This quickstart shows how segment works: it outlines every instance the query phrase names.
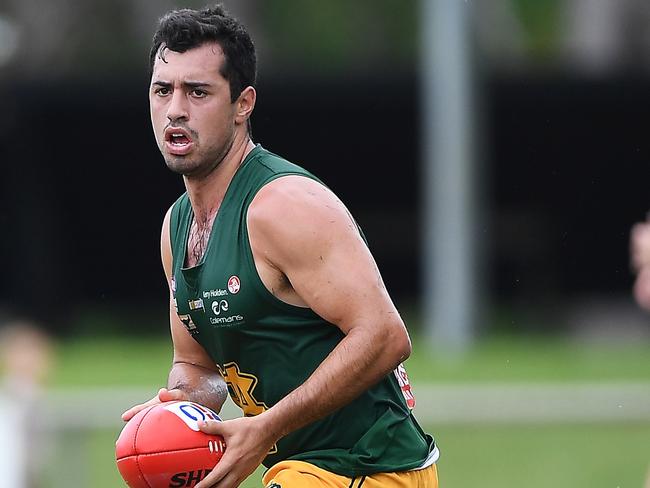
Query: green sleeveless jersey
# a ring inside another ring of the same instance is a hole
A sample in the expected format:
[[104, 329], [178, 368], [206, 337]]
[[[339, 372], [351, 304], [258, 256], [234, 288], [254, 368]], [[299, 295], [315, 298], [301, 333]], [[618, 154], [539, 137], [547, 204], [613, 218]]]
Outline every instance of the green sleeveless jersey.
[[[247, 208], [261, 187], [274, 179], [288, 175], [299, 175], [319, 181], [307, 171], [265, 150], [259, 144], [245, 159], [231, 181], [216, 217], [203, 259], [194, 267], [185, 269], [187, 242], [193, 214], [187, 194], [182, 195], [172, 207], [170, 229], [173, 258], [172, 290], [178, 315], [194, 339], [203, 346], [219, 367], [228, 385], [230, 396], [248, 417], [262, 413], [304, 382], [344, 337], [341, 331], [309, 309], [290, 305], [273, 296], [260, 280], [254, 262], [247, 231]], [[350, 477], [380, 472], [402, 471], [421, 467], [437, 449], [431, 437], [423, 432], [411, 412], [413, 399], [402, 366], [338, 411], [280, 439], [264, 460], [265, 467], [286, 459], [307, 461], [332, 472]], [[351, 377], [340, 379], [341, 389], [356, 379]]]

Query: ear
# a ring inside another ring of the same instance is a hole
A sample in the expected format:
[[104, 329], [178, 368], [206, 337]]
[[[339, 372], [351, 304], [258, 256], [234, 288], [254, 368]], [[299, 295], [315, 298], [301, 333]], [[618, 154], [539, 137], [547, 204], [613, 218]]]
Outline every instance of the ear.
[[235, 120], [236, 124], [243, 124], [247, 122], [251, 115], [255, 106], [256, 98], [256, 90], [251, 86], [247, 86], [241, 93], [236, 102]]

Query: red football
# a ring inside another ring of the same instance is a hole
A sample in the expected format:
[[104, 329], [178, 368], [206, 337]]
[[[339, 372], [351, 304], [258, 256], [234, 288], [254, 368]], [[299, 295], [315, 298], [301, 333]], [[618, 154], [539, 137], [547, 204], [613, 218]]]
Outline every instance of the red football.
[[125, 426], [119, 436], [116, 445], [116, 460], [119, 471], [130, 488], [156, 488], [193, 487], [211, 471], [221, 458], [226, 447], [222, 436], [207, 435], [198, 429], [198, 420], [220, 420], [216, 413], [201, 405], [185, 401], [173, 401], [150, 406], [136, 414]]

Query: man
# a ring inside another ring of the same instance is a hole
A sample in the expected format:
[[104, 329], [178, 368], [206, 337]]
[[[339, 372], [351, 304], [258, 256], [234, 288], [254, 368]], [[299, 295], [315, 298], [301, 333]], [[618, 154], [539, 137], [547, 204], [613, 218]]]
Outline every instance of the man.
[[[633, 295], [637, 304], [645, 310], [650, 311], [650, 213], [645, 221], [636, 222], [632, 227], [630, 233], [630, 259], [632, 270], [635, 275], [633, 290]], [[650, 466], [646, 476], [645, 488], [650, 488]]]
[[4, 324], [0, 323], [0, 433], [0, 472], [2, 473], [3, 485], [21, 488], [40, 486], [39, 480], [42, 476], [45, 461], [49, 456], [50, 435], [40, 420], [42, 416], [38, 414], [43, 404], [44, 385], [51, 370], [54, 357], [54, 345], [51, 338], [38, 324], [26, 319], [14, 319]]
[[150, 108], [155, 137], [168, 167], [183, 176], [187, 192], [166, 212], [161, 237], [162, 259], [170, 290], [170, 315], [174, 357], [167, 387], [151, 400], [124, 413], [125, 421], [150, 404], [177, 399], [192, 400], [219, 411], [228, 390], [245, 417], [202, 425], [203, 431], [224, 436], [227, 446], [225, 456], [197, 488], [237, 486], [263, 462], [269, 469], [264, 476], [265, 486], [281, 487], [340, 486], [400, 486], [437, 487], [437, 447], [412, 416], [413, 397], [401, 362], [411, 353], [410, 341], [403, 323], [386, 290], [373, 259], [356, 224], [341, 201], [313, 175], [252, 143], [248, 123], [256, 102], [255, 80], [256, 58], [253, 44], [244, 27], [218, 6], [212, 9], [172, 11], [161, 19], [151, 50]]
[[630, 233], [630, 257], [632, 269], [636, 276], [634, 281], [633, 292], [634, 297], [637, 303], [645, 309], [650, 310], [650, 221], [634, 223]]

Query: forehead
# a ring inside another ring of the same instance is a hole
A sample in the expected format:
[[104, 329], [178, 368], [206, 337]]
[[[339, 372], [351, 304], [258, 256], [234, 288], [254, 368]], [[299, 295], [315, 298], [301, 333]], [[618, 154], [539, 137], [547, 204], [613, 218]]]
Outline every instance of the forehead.
[[207, 43], [200, 46], [181, 53], [163, 47], [159, 51], [156, 56], [153, 68], [152, 80], [175, 78], [223, 78], [220, 74], [220, 69], [224, 60], [224, 54], [220, 45], [216, 43]]

